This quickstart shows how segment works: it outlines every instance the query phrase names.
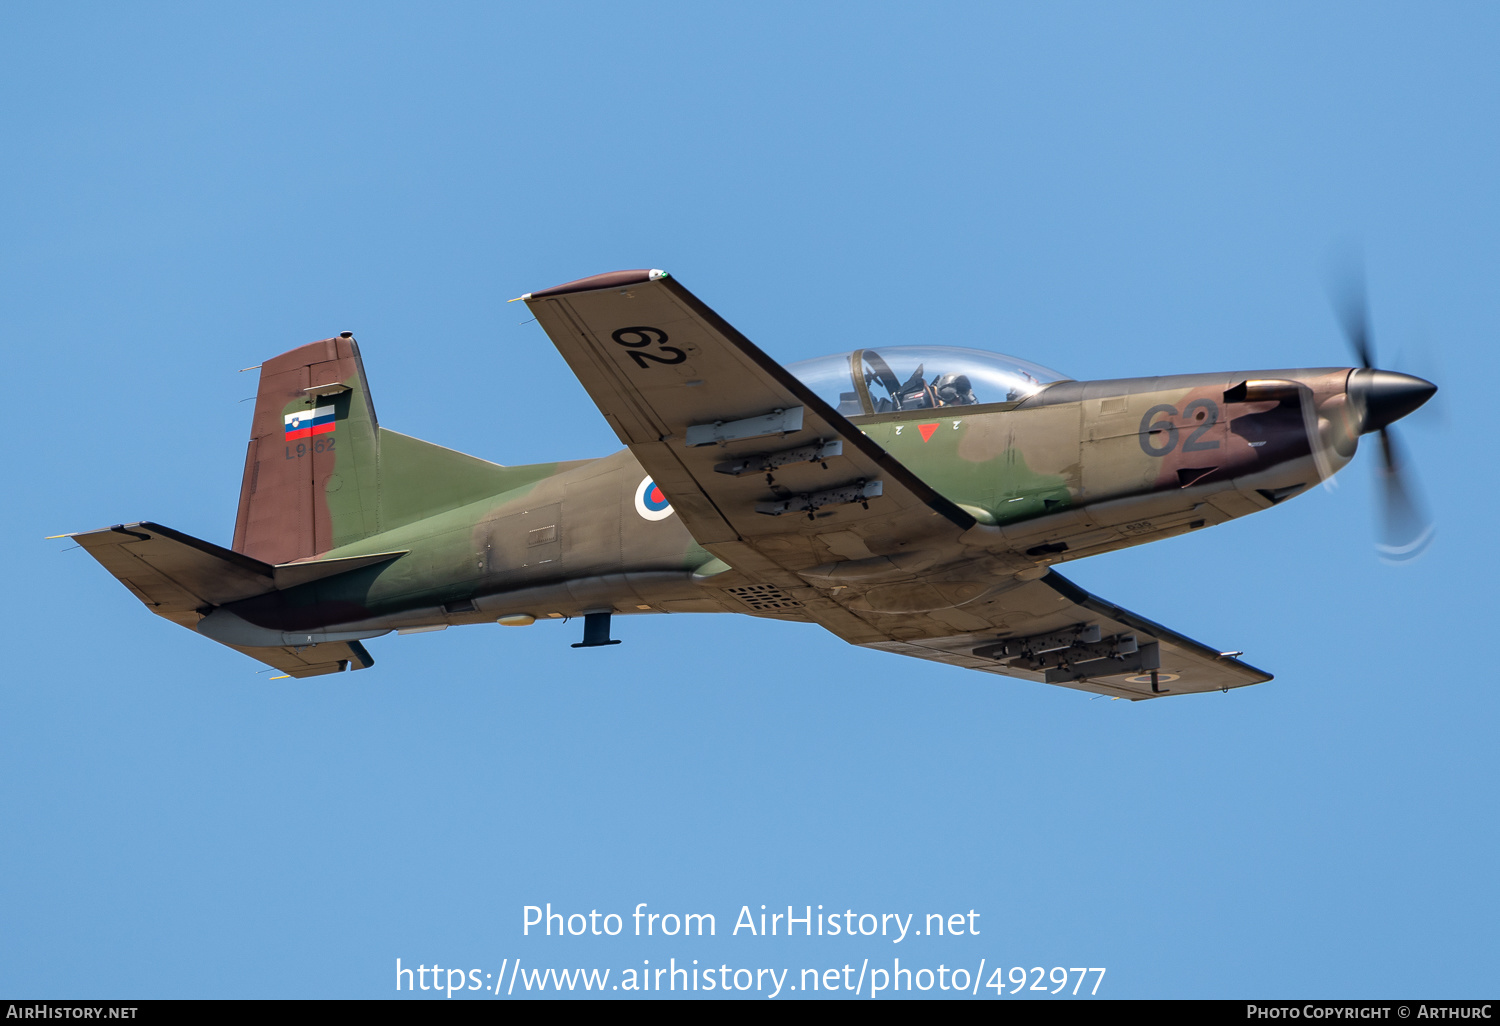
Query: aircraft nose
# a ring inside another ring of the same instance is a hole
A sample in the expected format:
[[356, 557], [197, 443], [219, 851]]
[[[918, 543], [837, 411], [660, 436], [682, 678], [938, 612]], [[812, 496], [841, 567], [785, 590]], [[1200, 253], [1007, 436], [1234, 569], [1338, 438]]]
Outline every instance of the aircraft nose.
[[1365, 411], [1360, 430], [1362, 434], [1373, 432], [1384, 428], [1419, 408], [1437, 391], [1437, 386], [1421, 378], [1397, 372], [1374, 369], [1363, 369], [1352, 372], [1347, 386], [1351, 396], [1361, 403]]

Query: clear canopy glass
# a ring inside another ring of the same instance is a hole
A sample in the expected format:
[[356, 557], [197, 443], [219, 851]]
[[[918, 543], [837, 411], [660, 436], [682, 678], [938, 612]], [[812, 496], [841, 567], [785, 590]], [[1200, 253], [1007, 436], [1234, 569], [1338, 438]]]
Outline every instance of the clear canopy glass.
[[947, 346], [893, 346], [876, 349], [864, 349], [802, 361], [789, 365], [787, 369], [842, 414], [851, 416], [954, 406], [1016, 402], [1040, 390], [1045, 385], [1068, 378], [1054, 370], [1004, 354]]

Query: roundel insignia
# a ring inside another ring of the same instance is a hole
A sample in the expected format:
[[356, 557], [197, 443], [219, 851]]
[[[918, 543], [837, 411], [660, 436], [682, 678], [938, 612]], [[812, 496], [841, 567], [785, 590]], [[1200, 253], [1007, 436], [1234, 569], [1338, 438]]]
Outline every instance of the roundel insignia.
[[[1134, 684], [1148, 684], [1152, 683], [1152, 675], [1149, 673], [1126, 677], [1126, 682]], [[1180, 675], [1166, 672], [1159, 672], [1157, 675], [1157, 682], [1162, 684], [1176, 681], [1180, 679]]]
[[638, 485], [635, 494], [635, 507], [638, 514], [647, 521], [659, 521], [665, 519], [673, 514], [673, 508], [663, 492], [649, 476]]

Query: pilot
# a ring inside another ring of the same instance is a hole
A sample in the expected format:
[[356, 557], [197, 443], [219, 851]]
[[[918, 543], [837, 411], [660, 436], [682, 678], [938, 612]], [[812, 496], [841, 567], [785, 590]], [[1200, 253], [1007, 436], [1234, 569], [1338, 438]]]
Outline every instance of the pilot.
[[970, 379], [963, 373], [950, 373], [937, 378], [933, 385], [933, 390], [940, 405], [971, 405], [979, 403], [972, 389]]

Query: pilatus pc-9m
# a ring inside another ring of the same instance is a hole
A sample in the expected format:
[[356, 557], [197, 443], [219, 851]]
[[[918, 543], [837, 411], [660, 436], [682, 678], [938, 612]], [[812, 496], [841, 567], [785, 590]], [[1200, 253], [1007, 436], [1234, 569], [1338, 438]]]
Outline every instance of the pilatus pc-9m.
[[633, 270], [597, 275], [522, 297], [626, 447], [604, 458], [507, 468], [395, 432], [377, 423], [356, 342], [349, 333], [294, 349], [263, 363], [233, 542], [227, 549], [145, 521], [72, 536], [155, 613], [298, 678], [372, 666], [364, 639], [466, 624], [583, 619], [581, 647], [609, 645], [612, 614], [729, 612], [818, 624], [851, 644], [1128, 699], [1238, 687], [1271, 679], [1269, 674], [1084, 591], [1053, 570], [1054, 564], [1205, 528], [1283, 503], [1344, 467], [1363, 433], [1381, 432], [1395, 536], [1385, 546], [1395, 556], [1422, 546], [1429, 530], [1411, 515], [1387, 425], [1424, 403], [1436, 387], [1418, 378], [1371, 368], [1362, 315], [1349, 318], [1360, 367], [1247, 371], [1080, 382], [1013, 357], [952, 347], [877, 346], [781, 367], [664, 271]]

